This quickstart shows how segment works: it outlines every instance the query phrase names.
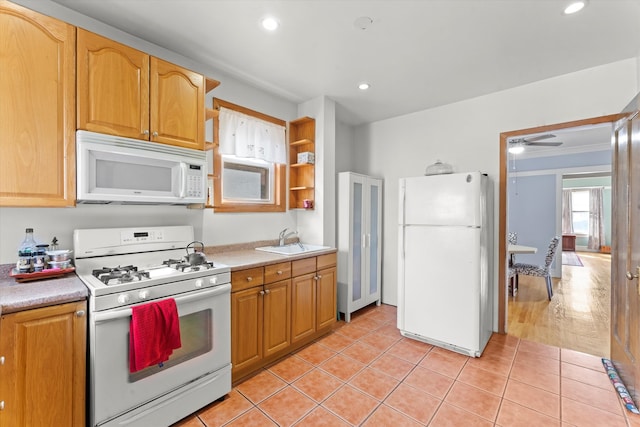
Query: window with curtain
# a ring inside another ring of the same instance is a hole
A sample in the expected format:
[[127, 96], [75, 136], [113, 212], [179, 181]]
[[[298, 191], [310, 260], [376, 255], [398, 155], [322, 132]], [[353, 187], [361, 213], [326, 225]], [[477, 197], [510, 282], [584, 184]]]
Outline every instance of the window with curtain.
[[285, 211], [286, 149], [286, 122], [282, 120], [218, 99], [214, 99], [214, 109], [219, 111], [218, 117], [214, 119], [214, 210], [224, 212], [250, 212]]
[[571, 212], [573, 233], [580, 235], [589, 235], [590, 199], [588, 190], [571, 190]]

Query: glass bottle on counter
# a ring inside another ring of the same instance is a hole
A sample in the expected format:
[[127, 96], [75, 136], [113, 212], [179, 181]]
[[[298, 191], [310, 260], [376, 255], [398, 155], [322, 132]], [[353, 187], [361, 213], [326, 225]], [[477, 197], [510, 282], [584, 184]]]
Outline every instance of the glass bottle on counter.
[[19, 259], [17, 267], [20, 273], [27, 273], [32, 271], [33, 265], [33, 258], [35, 254], [37, 244], [33, 236], [33, 228], [26, 228], [25, 233], [25, 237], [19, 249], [18, 253]]

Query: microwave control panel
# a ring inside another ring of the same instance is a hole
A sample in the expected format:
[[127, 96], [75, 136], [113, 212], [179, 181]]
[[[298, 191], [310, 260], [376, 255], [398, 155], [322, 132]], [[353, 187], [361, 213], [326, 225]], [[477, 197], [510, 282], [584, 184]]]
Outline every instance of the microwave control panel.
[[203, 197], [204, 185], [204, 179], [202, 171], [202, 167], [199, 165], [193, 165], [189, 164], [187, 169], [186, 178], [186, 197], [200, 198]]

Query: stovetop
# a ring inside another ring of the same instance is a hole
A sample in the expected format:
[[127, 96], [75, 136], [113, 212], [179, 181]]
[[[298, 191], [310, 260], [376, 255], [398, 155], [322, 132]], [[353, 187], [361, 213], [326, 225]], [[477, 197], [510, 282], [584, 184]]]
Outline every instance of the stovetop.
[[[167, 284], [176, 283], [176, 289], [184, 289], [193, 282], [194, 287], [210, 287], [230, 281], [230, 268], [209, 259], [197, 264], [189, 264], [188, 259], [189, 252], [185, 249], [193, 240], [193, 229], [189, 226], [173, 226], [169, 227], [150, 227], [115, 229], [74, 230], [74, 248], [76, 273], [89, 289], [91, 297], [99, 297], [103, 295], [122, 294], [135, 290], [148, 289], [161, 285], [153, 294], [160, 298], [159, 292], [170, 294], [175, 291]], [[216, 280], [197, 280], [201, 278], [212, 278], [217, 275], [221, 276]]]

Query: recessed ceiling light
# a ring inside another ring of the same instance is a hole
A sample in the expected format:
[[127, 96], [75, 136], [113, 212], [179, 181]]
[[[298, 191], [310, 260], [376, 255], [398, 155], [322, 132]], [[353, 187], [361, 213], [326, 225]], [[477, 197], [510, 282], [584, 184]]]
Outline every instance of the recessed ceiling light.
[[370, 84], [365, 82], [363, 82], [359, 84], [358, 87], [360, 90], [366, 90], [370, 88]]
[[275, 18], [271, 17], [266, 17], [262, 19], [261, 23], [263, 28], [269, 31], [274, 31], [279, 27], [279, 23]]
[[571, 3], [564, 9], [564, 14], [572, 14], [577, 12], [581, 10], [585, 7], [586, 3], [586, 1], [575, 1]]

